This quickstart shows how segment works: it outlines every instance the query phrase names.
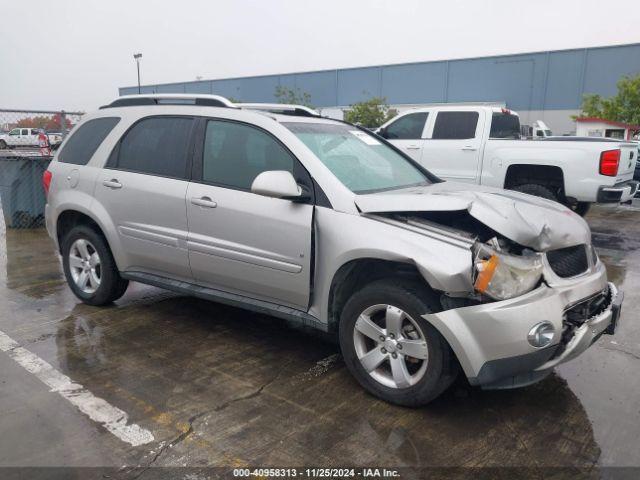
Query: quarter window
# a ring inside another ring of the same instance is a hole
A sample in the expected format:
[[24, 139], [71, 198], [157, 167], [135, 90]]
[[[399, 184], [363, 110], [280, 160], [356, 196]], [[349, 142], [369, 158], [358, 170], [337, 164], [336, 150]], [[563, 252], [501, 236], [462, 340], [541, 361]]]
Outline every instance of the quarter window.
[[437, 114], [436, 120], [432, 137], [434, 139], [469, 139], [474, 138], [479, 116], [478, 112], [473, 112], [469, 111], [465, 112], [450, 112], [444, 111]]
[[428, 112], [420, 112], [405, 115], [400, 118], [386, 127], [385, 132], [385, 138], [390, 139], [421, 139], [426, 121], [428, 116]]
[[121, 141], [119, 148], [116, 165], [117, 168], [130, 171], [175, 178], [189, 178], [187, 171], [189, 142], [194, 119], [186, 117], [151, 117], [142, 120], [133, 126], [125, 135]]
[[72, 133], [70, 137], [59, 154], [58, 161], [78, 165], [86, 165], [106, 137], [120, 120], [118, 117], [106, 117], [87, 121]]
[[249, 190], [255, 178], [262, 172], [276, 170], [285, 170], [294, 174], [295, 159], [284, 147], [268, 134], [256, 128], [239, 123], [213, 120], [207, 123], [203, 156], [203, 166], [202, 177], [205, 182], [227, 186], [240, 189]]

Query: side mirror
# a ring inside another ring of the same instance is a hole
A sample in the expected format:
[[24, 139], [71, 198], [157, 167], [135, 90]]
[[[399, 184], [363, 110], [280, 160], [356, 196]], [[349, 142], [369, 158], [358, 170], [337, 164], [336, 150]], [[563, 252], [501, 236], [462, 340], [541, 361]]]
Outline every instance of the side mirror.
[[386, 128], [382, 127], [379, 128], [373, 131], [376, 133], [380, 136], [384, 138], [386, 138]]
[[310, 198], [297, 183], [290, 171], [278, 170], [273, 171], [265, 171], [258, 175], [254, 180], [251, 186], [251, 192], [264, 196], [291, 200], [294, 201], [302, 201]]

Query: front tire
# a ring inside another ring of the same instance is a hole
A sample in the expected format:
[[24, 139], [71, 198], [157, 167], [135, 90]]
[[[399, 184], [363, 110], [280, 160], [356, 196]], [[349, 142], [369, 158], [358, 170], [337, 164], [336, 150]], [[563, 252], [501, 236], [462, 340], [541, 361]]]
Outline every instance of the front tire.
[[347, 302], [342, 311], [339, 329], [340, 346], [347, 367], [361, 385], [372, 394], [390, 403], [414, 407], [426, 404], [440, 395], [456, 378], [458, 369], [452, 351], [440, 333], [420, 316], [436, 311], [437, 299], [427, 288], [417, 283], [399, 283], [388, 280], [381, 280], [370, 284], [354, 294]]
[[87, 226], [75, 226], [65, 237], [62, 242], [62, 254], [63, 268], [68, 285], [76, 296], [86, 304], [98, 306], [108, 304], [120, 298], [125, 292], [129, 281], [121, 278], [112, 255], [103, 237], [93, 229]]

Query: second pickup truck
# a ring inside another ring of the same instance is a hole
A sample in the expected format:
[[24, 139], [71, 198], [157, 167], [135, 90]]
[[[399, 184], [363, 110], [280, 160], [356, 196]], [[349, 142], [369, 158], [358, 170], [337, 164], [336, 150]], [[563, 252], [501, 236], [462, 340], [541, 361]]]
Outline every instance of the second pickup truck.
[[521, 140], [519, 116], [514, 112], [503, 108], [488, 106], [440, 106], [409, 110], [394, 118], [378, 129], [379, 134], [435, 174], [446, 179], [510, 189], [557, 201], [584, 215], [592, 203], [622, 203], [630, 201], [638, 190], [639, 184], [633, 177], [638, 151], [635, 144], [611, 139], [575, 137], [551, 137], [539, 140]]

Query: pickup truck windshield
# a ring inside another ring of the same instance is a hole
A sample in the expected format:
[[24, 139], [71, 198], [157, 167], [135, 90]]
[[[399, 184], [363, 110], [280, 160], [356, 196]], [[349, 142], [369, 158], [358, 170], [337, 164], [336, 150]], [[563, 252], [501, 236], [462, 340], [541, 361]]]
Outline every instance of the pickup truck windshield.
[[369, 193], [432, 183], [426, 175], [401, 155], [369, 134], [349, 125], [340, 124], [287, 122], [282, 124], [295, 134], [348, 189], [355, 193]]
[[495, 139], [520, 139], [521, 137], [520, 125], [518, 116], [506, 113], [493, 113], [490, 134], [490, 138]]

